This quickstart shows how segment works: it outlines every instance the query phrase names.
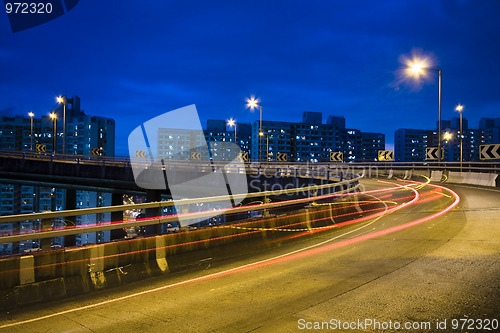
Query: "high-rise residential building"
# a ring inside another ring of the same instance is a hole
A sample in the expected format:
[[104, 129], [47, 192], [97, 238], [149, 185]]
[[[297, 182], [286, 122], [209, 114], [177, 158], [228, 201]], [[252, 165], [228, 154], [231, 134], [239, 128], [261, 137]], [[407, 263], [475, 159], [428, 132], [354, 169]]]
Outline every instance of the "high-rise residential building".
[[[0, 149], [9, 150], [35, 151], [38, 143], [46, 146], [46, 154], [60, 154], [63, 150], [63, 105], [59, 105], [53, 112], [57, 115], [55, 121], [48, 116], [49, 112], [36, 119], [37, 111], [31, 120], [29, 116], [0, 117]], [[115, 123], [113, 119], [87, 115], [80, 108], [80, 99], [76, 96], [66, 99], [66, 139], [65, 154], [90, 155], [92, 148], [99, 148], [102, 155], [114, 156]], [[66, 190], [54, 187], [46, 187], [8, 184], [0, 184], [0, 215], [11, 215], [47, 211], [61, 210], [65, 209]], [[111, 205], [111, 194], [82, 191], [76, 191], [76, 208], [84, 208]], [[29, 232], [40, 229], [40, 220], [9, 224], [0, 224], [0, 233], [7, 234], [14, 232]], [[109, 240], [109, 231], [77, 235], [74, 239], [74, 245], [103, 242]], [[8, 254], [21, 252], [38, 246], [38, 241], [0, 245], [0, 254]], [[80, 216], [76, 217], [76, 224], [90, 224], [110, 221], [109, 213], [96, 215]], [[55, 227], [62, 226], [67, 222], [59, 219], [54, 222]], [[54, 244], [59, 246], [64, 241], [62, 237], [55, 239]], [[56, 146], [54, 151], [54, 124]]]
[[291, 143], [292, 149], [291, 161], [302, 162], [321, 162], [329, 160], [330, 152], [336, 152], [341, 145], [342, 139], [342, 130], [333, 126], [324, 124], [296, 123], [292, 123], [292, 138]]
[[334, 116], [330, 115], [327, 119], [327, 120], [326, 124], [334, 126], [340, 129], [344, 129], [346, 128], [345, 123], [345, 117], [341, 116]]
[[191, 152], [200, 152], [200, 159], [207, 160], [209, 156], [207, 149], [202, 149], [206, 146], [204, 132], [200, 130], [179, 129], [167, 128], [158, 128], [157, 154], [159, 159], [172, 160], [191, 160]]
[[315, 112], [307, 111], [303, 113], [303, 118], [302, 123], [304, 123], [314, 125], [321, 125], [322, 123], [322, 113], [320, 112]]
[[238, 123], [237, 126], [237, 144], [240, 148], [243, 153], [248, 153], [249, 158], [250, 158], [252, 147], [252, 128], [251, 124], [247, 123]]
[[[288, 159], [291, 155], [291, 136], [292, 128], [291, 123], [286, 122], [268, 121], [262, 121], [262, 129], [263, 135], [259, 137], [259, 121], [255, 121], [252, 126], [251, 159], [255, 161], [266, 161], [266, 155], [268, 160], [276, 160], [277, 155], [283, 153], [287, 155]], [[258, 156], [260, 151], [260, 157]]]
[[[460, 133], [460, 118], [454, 118], [450, 120], [441, 120], [442, 127], [441, 144], [444, 154], [442, 161], [455, 162], [460, 161], [460, 147], [461, 137], [463, 146], [462, 157], [463, 161], [480, 161], [480, 146], [484, 144], [495, 144], [500, 143], [500, 118], [493, 119], [487, 118], [482, 118], [479, 123], [479, 129], [470, 129], [467, 119], [462, 119], [462, 133]], [[426, 157], [425, 152], [427, 147], [438, 147], [438, 134], [437, 130], [426, 130], [398, 129], [395, 133], [395, 156], [397, 161], [425, 161]], [[449, 133], [452, 138], [446, 139], [444, 133]]]
[[[266, 161], [265, 157], [269, 148], [269, 161], [276, 161], [278, 153], [283, 153], [287, 155], [287, 160], [294, 162], [328, 162], [330, 158], [330, 152], [343, 152], [345, 161], [350, 162], [372, 160], [376, 156], [378, 151], [385, 148], [385, 135], [378, 133], [364, 133], [356, 129], [345, 129], [345, 117], [335, 116], [329, 116], [326, 124], [321, 123], [322, 116], [321, 112], [304, 112], [302, 123], [267, 121], [263, 121], [262, 125], [264, 135], [261, 139], [261, 160]], [[255, 122], [253, 127], [252, 144], [252, 160], [258, 160], [259, 135], [259, 123]]]
[[360, 159], [363, 161], [374, 161], [378, 160], [378, 151], [385, 150], [385, 135], [380, 133], [376, 133], [362, 132], [361, 135], [361, 154]]
[[484, 131], [485, 143], [488, 144], [496, 144], [500, 143], [500, 118], [481, 118], [480, 121], [479, 125], [479, 129]]
[[394, 151], [395, 149], [394, 155], [396, 161], [413, 162], [419, 162], [425, 160], [426, 153], [426, 149], [428, 142], [429, 131], [425, 130], [411, 129], [399, 129], [395, 131]]
[[[235, 140], [235, 133], [234, 128], [228, 128], [225, 120], [208, 120], [206, 129], [202, 131], [200, 130], [178, 129], [162, 128], [158, 129], [158, 143], [157, 141], [158, 156], [167, 160], [192, 160], [191, 152], [200, 152], [200, 160], [206, 160], [210, 158], [215, 161], [229, 161], [234, 159], [234, 151], [231, 150]], [[237, 123], [237, 143], [242, 152], [250, 153], [251, 147], [251, 124]]]

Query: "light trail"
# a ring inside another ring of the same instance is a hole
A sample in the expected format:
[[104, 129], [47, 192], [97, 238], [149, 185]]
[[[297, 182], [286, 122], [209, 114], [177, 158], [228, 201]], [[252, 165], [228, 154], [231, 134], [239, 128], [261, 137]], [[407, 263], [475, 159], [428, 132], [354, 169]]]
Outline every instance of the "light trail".
[[[252, 205], [235, 207], [227, 209], [220, 209], [205, 211], [180, 214], [167, 215], [152, 217], [148, 217], [136, 220], [137, 221], [141, 221], [154, 220], [160, 218], [179, 216], [184, 217], [188, 217], [193, 214], [206, 213], [210, 212], [212, 213], [220, 211], [220, 215], [225, 215], [232, 214], [230, 210], [241, 210], [241, 208], [250, 208], [247, 210], [254, 210], [258, 211], [268, 209], [276, 206], [276, 202]], [[353, 192], [337, 194], [329, 194], [321, 196], [303, 198], [280, 201], [281, 204], [286, 205], [291, 205], [294, 203], [298, 204], [304, 202], [327, 199], [337, 197], [342, 197], [387, 191], [400, 189], [397, 186], [393, 188], [386, 188], [360, 192]], [[114, 221], [73, 226], [57, 228], [52, 228], [42, 229], [33, 233], [36, 233], [48, 231], [72, 229], [84, 228], [88, 227], [117, 224], [122, 223], [126, 229], [127, 228], [126, 224], [131, 221], [123, 221]], [[15, 236], [19, 234], [11, 234]], [[153, 221], [151, 222], [155, 223], [157, 222]], [[86, 231], [82, 231], [83, 234]]]
[[[80, 307], [74, 308], [35, 318], [13, 323], [1, 325], [0, 329], [17, 326], [51, 318], [75, 312], [89, 309], [109, 304], [144, 295], [191, 283], [198, 282], [230, 274], [247, 268], [258, 267], [257, 265], [267, 262], [271, 260], [276, 260], [286, 256], [290, 255], [325, 244], [339, 238], [368, 226], [366, 225], [353, 230], [314, 245], [310, 246], [268, 259], [263, 260], [253, 263], [244, 265], [220, 272], [213, 273], [208, 275], [186, 280], [160, 287], [108, 300]], [[383, 216], [380, 216], [370, 223], [371, 224], [375, 222]], [[387, 205], [385, 205], [385, 209], [387, 209]]]
[[[75, 312], [98, 307], [140, 296], [169, 289], [175, 287], [219, 277], [247, 270], [301, 258], [309, 255], [316, 254], [353, 244], [385, 235], [417, 225], [441, 216], [452, 210], [460, 201], [460, 197], [452, 190], [439, 185], [429, 184], [427, 185], [449, 192], [456, 199], [449, 206], [431, 215], [406, 223], [396, 226], [338, 242], [333, 244], [323, 245], [340, 236], [322, 242], [277, 256], [218, 272], [199, 277], [194, 278], [143, 291], [88, 305], [74, 308], [39, 317], [12, 323], [1, 325], [0, 329], [12, 327], [47, 319]], [[403, 205], [408, 206], [412, 202], [416, 202], [420, 197], [419, 192], [410, 187], [406, 187], [415, 192], [415, 198]]]
[[[252, 230], [246, 232], [230, 235], [210, 238], [194, 241], [151, 248], [96, 257], [91, 260], [107, 259], [117, 257], [126, 256], [155, 251], [158, 249], [168, 249], [207, 242], [244, 236], [260, 232], [266, 230], [271, 230], [271, 228], [258, 228], [238, 227], [238, 226], [258, 223], [262, 223], [262, 219], [250, 222], [245, 222], [238, 224], [227, 226], [219, 226], [211, 228], [230, 228]], [[383, 212], [343, 222], [332, 225], [310, 229], [307, 232], [298, 234], [292, 238], [300, 237], [308, 234], [341, 227], [368, 220], [375, 217], [380, 216]], [[76, 264], [89, 261], [89, 258], [75, 260], [62, 262], [15, 269], [2, 271], [0, 274], [5, 274], [23, 270], [44, 268], [67, 265]], [[309, 223], [313, 223], [330, 219], [331, 218], [336, 218], [359, 214], [359, 212], [351, 212], [317, 219], [294, 223], [276, 227], [276, 230]], [[396, 184], [396, 187], [370, 191], [360, 192], [364, 194], [385, 191], [401, 190], [406, 188], [415, 191], [411, 188]], [[271, 218], [277, 220], [293, 217], [299, 217], [308, 214], [307, 212], [301, 212], [296, 214]], [[126, 240], [121, 242], [136, 242], [144, 239], [145, 238]], [[382, 207], [363, 211], [365, 213], [383, 209]], [[183, 233], [188, 233], [203, 232], [207, 228]], [[314, 212], [317, 213], [327, 211], [331, 209], [325, 209]], [[49, 251], [33, 254], [36, 255], [42, 255]], [[380, 182], [392, 185], [395, 183], [380, 181]], [[63, 249], [51, 251], [52, 252], [59, 252], [64, 251]], [[182, 233], [167, 235], [173, 237]], [[411, 197], [403, 197], [396, 200], [406, 199]], [[402, 206], [396, 206], [394, 209], [402, 208]], [[337, 209], [344, 209], [345, 207], [338, 207]], [[296, 232], [302, 231], [297, 228]], [[352, 207], [356, 205], [346, 206]], [[410, 203], [408, 202], [402, 205]]]

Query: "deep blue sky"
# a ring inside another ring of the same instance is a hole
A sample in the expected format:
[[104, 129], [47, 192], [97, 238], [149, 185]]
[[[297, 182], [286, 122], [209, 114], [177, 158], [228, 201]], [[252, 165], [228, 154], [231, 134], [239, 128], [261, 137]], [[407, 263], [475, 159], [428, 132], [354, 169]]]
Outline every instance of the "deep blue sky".
[[116, 118], [117, 155], [125, 155], [128, 134], [142, 122], [170, 110], [195, 103], [204, 124], [208, 118], [223, 119], [233, 117], [243, 123], [258, 119], [258, 114], [245, 109], [245, 98], [253, 94], [262, 100], [265, 120], [300, 121], [303, 111], [320, 111], [325, 115], [345, 115], [348, 128], [385, 133], [387, 143], [393, 143], [396, 128], [433, 128], [437, 122], [438, 88], [436, 75], [418, 88], [397, 80], [397, 70], [401, 67], [400, 56], [419, 48], [424, 54], [433, 54], [434, 65], [443, 70], [443, 118], [456, 117], [455, 104], [465, 104], [464, 114], [469, 120], [470, 127], [477, 127], [480, 117], [500, 117], [500, 4], [499, 0], [459, 1], [420, 0], [416, 1], [165, 1], [82, 0], [72, 11], [53, 21], [25, 31], [12, 34], [6, 14], [0, 12], [0, 114], [25, 114], [31, 110], [38, 116], [49, 112], [58, 94], [79, 95], [86, 113]]

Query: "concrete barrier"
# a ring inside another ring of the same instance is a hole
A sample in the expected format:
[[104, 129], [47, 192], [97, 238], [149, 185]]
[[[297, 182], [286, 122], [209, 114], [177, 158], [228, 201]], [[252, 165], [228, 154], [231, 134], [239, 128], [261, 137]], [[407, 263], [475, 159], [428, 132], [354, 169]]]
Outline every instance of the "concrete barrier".
[[479, 185], [480, 185], [481, 181], [481, 173], [475, 172], [470, 172], [469, 175], [468, 182], [469, 180], [468, 184]]
[[389, 170], [389, 174], [387, 178], [387, 179], [391, 179], [392, 178], [394, 173], [393, 169], [391, 169]]
[[407, 170], [406, 169], [405, 174], [403, 179], [407, 180], [412, 178], [413, 172], [413, 170]]
[[451, 170], [448, 174], [448, 178], [447, 178], [446, 182], [451, 183], [463, 183], [464, 178], [464, 174], [459, 172], [451, 172]]
[[496, 174], [486, 173], [482, 173], [480, 177], [479, 185], [484, 186], [495, 187], [496, 185], [496, 179], [498, 175]]
[[443, 172], [439, 170], [435, 170], [431, 172], [431, 175], [430, 180], [433, 182], [441, 182], [442, 176], [443, 176]]
[[463, 173], [463, 176], [462, 183], [468, 184], [472, 184], [472, 173], [470, 172], [467, 172]]
[[16, 306], [67, 297], [144, 279], [151, 276], [177, 271], [194, 264], [207, 257], [207, 253], [225, 253], [217, 246], [240, 246], [233, 243], [258, 239], [269, 239], [272, 232], [275, 238], [280, 235], [279, 231], [270, 231], [269, 228], [276, 228], [291, 225], [295, 228], [306, 228], [307, 222], [312, 227], [331, 225], [330, 211], [322, 206], [313, 206], [301, 217], [286, 215], [274, 216], [267, 219], [260, 218], [240, 221], [234, 225], [227, 225], [144, 238], [140, 238], [83, 247], [56, 250], [0, 259], [0, 309], [9, 309]]
[[448, 178], [446, 182], [451, 183], [461, 183], [466, 184], [483, 186], [496, 187], [496, 180], [499, 174], [489, 173], [465, 172], [464, 173], [456, 172], [451, 172], [451, 170], [448, 174]]
[[396, 178], [403, 178], [405, 174], [405, 170], [404, 170], [396, 169], [398, 170], [394, 170], [393, 175]]

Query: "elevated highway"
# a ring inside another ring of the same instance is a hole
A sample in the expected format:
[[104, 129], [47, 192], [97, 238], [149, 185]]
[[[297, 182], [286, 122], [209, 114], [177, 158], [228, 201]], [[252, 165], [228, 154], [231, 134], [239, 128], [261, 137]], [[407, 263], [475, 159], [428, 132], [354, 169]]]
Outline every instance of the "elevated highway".
[[[460, 185], [439, 186], [423, 182], [363, 179], [361, 185], [366, 188], [355, 199], [344, 203], [342, 209], [355, 205], [349, 211], [335, 211], [335, 204], [318, 201], [315, 205], [330, 210], [329, 224], [309, 225], [279, 231], [275, 228], [265, 228], [266, 237], [210, 248], [170, 258], [173, 267], [178, 267], [169, 273], [105, 290], [37, 305], [26, 305], [1, 314], [0, 329], [11, 332], [56, 330], [61, 331], [147, 331], [219, 331], [286, 332], [304, 330], [315, 323], [356, 322], [365, 320], [420, 325], [416, 331], [437, 331], [437, 321], [447, 320], [447, 331], [451, 331], [452, 319], [497, 319], [500, 306], [500, 228], [499, 211], [500, 193], [498, 189]], [[353, 331], [409, 331], [362, 326]], [[121, 274], [134, 274], [125, 268]], [[344, 214], [352, 214], [347, 220]]]

